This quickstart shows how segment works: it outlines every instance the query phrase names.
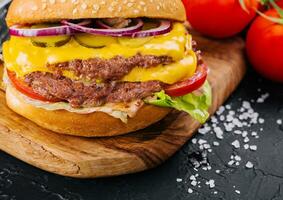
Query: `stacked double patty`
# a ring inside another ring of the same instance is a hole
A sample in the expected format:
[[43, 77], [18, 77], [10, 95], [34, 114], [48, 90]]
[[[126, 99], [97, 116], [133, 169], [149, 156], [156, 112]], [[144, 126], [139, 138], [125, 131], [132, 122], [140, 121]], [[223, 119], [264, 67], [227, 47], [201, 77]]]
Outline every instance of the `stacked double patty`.
[[[138, 54], [129, 58], [125, 58], [121, 56], [117, 56], [111, 59], [106, 60], [98, 58], [94, 58], [86, 60], [73, 60], [73, 61], [47, 66], [55, 73], [43, 72], [34, 72], [25, 76], [24, 80], [34, 91], [47, 99], [59, 99], [70, 103], [72, 107], [83, 107], [99, 106], [107, 103], [130, 102], [137, 99], [142, 99], [162, 90], [165, 84], [158, 81], [138, 82], [120, 82], [119, 80], [129, 73], [133, 68], [137, 66], [145, 68], [155, 67], [159, 65], [167, 65], [173, 62], [172, 58], [165, 56], [155, 56]], [[75, 81], [63, 76], [63, 70], [73, 71], [80, 78], [89, 82], [87, 84], [81, 81]], [[102, 82], [98, 84], [97, 80], [102, 80]]]
[[[120, 82], [121, 79], [137, 66], [145, 68], [155, 67], [159, 65], [167, 65], [174, 62], [172, 58], [168, 56], [164, 56], [142, 55], [138, 53], [134, 56], [129, 58], [118, 56], [107, 60], [99, 58], [94, 58], [86, 60], [74, 60], [69, 62], [59, 63], [46, 66], [55, 73], [43, 72], [35, 72], [26, 75], [24, 81], [37, 93], [49, 100], [58, 99], [61, 101], [69, 102], [72, 107], [76, 108], [85, 107], [100, 106], [106, 103], [111, 103], [130, 102], [134, 100], [146, 98], [154, 93], [160, 91], [167, 85], [159, 81], [135, 82]], [[87, 84], [81, 81], [75, 81], [62, 75], [64, 70], [71, 71], [79, 78], [88, 81]], [[200, 51], [197, 51], [195, 41], [193, 41], [193, 49], [196, 53], [198, 57], [198, 64], [202, 63]], [[97, 80], [104, 80], [99, 84]]]

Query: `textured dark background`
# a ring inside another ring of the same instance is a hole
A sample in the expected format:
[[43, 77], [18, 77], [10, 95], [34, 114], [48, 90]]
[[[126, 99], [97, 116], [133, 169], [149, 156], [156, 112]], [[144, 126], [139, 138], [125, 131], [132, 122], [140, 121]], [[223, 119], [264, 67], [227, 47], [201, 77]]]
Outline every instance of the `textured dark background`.
[[[205, 139], [212, 147], [212, 152], [208, 153], [207, 160], [212, 169], [207, 171], [201, 169], [205, 164], [195, 171], [193, 164], [194, 160], [201, 161], [206, 150], [200, 150], [199, 145], [194, 144], [190, 141], [174, 156], [156, 169], [136, 174], [117, 177], [91, 180], [80, 180], [62, 177], [42, 171], [24, 163], [0, 151], [0, 200], [94, 200], [155, 200], [159, 199], [170, 200], [188, 199], [193, 200], [235, 199], [248, 200], [283, 200], [283, 164], [283, 126], [275, 122], [283, 117], [283, 89], [282, 85], [269, 82], [261, 78], [250, 69], [246, 77], [237, 90], [226, 103], [236, 111], [241, 107], [243, 100], [252, 102], [265, 93], [269, 93], [270, 97], [263, 103], [251, 103], [253, 107], [265, 121], [261, 124], [257, 124], [239, 129], [248, 131], [250, 140], [249, 144], [257, 145], [257, 151], [244, 150], [241, 136], [225, 131], [223, 140], [217, 140], [214, 134], [196, 135], [196, 139]], [[232, 154], [241, 156], [240, 166], [231, 166], [227, 164]], [[199, 174], [197, 187], [192, 187], [190, 176], [197, 173]], [[241, 148], [235, 149], [230, 143], [237, 139], [241, 142]], [[248, 169], [244, 166], [248, 160], [254, 164], [254, 169]], [[215, 187], [211, 188], [205, 182], [211, 179], [215, 181]], [[256, 139], [249, 135], [252, 131], [257, 131], [260, 138]], [[212, 146], [213, 141], [218, 141], [221, 146]], [[193, 193], [188, 193], [188, 188], [193, 189]], [[208, 122], [208, 126], [212, 126], [213, 122]], [[218, 175], [215, 170], [221, 170]], [[0, 16], [4, 12], [0, 9]], [[236, 193], [236, 189], [240, 191], [240, 194]], [[177, 181], [177, 177], [183, 181]], [[0, 29], [2, 34], [4, 29]]]

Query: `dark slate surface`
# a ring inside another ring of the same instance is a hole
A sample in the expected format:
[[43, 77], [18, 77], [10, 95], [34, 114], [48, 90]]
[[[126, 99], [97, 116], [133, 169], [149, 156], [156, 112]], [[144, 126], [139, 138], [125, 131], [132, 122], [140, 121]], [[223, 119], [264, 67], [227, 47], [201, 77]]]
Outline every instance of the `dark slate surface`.
[[[57, 176], [37, 169], [18, 160], [0, 151], [0, 200], [95, 200], [155, 200], [159, 199], [170, 200], [181, 200], [185, 199], [202, 200], [226, 199], [257, 200], [283, 200], [283, 164], [283, 127], [275, 122], [283, 117], [283, 90], [282, 85], [269, 82], [258, 76], [250, 69], [248, 74], [238, 89], [225, 104], [231, 105], [232, 109], [238, 113], [237, 109], [241, 107], [243, 100], [253, 101], [267, 92], [271, 95], [264, 103], [252, 103], [252, 107], [258, 112], [261, 118], [265, 119], [265, 123], [237, 129], [248, 131], [250, 140], [249, 144], [257, 145], [257, 151], [244, 150], [242, 137], [231, 132], [224, 132], [224, 140], [217, 140], [214, 134], [198, 135], [194, 138], [206, 140], [212, 147], [212, 153], [205, 150], [200, 150], [198, 145], [190, 141], [174, 156], [158, 168], [148, 171], [136, 174], [117, 177], [92, 180], [79, 180]], [[207, 171], [201, 169], [208, 164], [203, 164], [195, 171], [193, 163], [197, 160], [202, 162], [204, 154], [208, 154], [207, 160], [212, 169]], [[239, 155], [242, 159], [237, 167], [228, 165], [231, 155]], [[190, 175], [198, 173], [197, 181], [201, 181], [194, 188], [191, 184]], [[241, 142], [241, 148], [236, 149], [230, 144], [237, 139]], [[248, 160], [254, 164], [254, 169], [248, 169], [244, 166]], [[215, 180], [215, 187], [211, 188], [205, 183], [209, 180]], [[249, 135], [253, 131], [258, 132], [259, 138], [255, 138]], [[218, 141], [221, 146], [212, 146], [213, 141]], [[188, 193], [188, 188], [193, 189], [193, 193]], [[213, 122], [208, 122], [208, 126], [212, 126]], [[183, 179], [177, 183], [177, 178]], [[219, 175], [214, 171], [220, 170]], [[236, 189], [240, 191], [240, 194], [236, 193]]]

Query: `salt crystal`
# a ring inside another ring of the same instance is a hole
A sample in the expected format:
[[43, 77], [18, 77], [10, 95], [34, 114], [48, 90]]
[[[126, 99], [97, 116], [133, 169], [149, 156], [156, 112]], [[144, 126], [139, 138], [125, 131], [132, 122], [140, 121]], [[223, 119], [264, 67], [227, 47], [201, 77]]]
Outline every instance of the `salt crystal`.
[[234, 133], [238, 135], [241, 135], [242, 133], [243, 132], [239, 130], [235, 130]]
[[247, 144], [245, 144], [244, 147], [244, 149], [247, 149], [245, 150], [249, 149], [249, 145]]
[[241, 161], [241, 157], [237, 155], [233, 158], [237, 161]]
[[211, 122], [213, 123], [217, 123], [218, 121], [216, 117], [214, 116], [211, 117]]
[[219, 142], [215, 141], [213, 143], [214, 146], [219, 146], [221, 144]]
[[264, 103], [265, 101], [270, 95], [271, 94], [267, 93], [262, 95], [260, 95], [262, 96], [257, 99], [257, 103]]
[[248, 133], [247, 131], [243, 131], [242, 134], [243, 139], [244, 138], [247, 137]]
[[247, 143], [251, 140], [247, 137], [245, 139], [244, 137], [244, 142]]
[[250, 134], [253, 136], [257, 136], [257, 132], [254, 132], [254, 131]]
[[210, 149], [212, 147], [208, 144], [204, 144], [203, 147], [204, 145], [204, 149]]
[[230, 160], [228, 163], [228, 165], [232, 166], [235, 162], [234, 160]]
[[246, 168], [250, 168], [249, 169], [253, 168], [254, 165], [249, 161], [246, 163]]
[[191, 183], [192, 186], [196, 186], [197, 185], [197, 181], [193, 180]]
[[236, 149], [240, 148], [240, 142], [237, 140], [236, 140], [230, 144], [232, 144], [232, 147], [233, 145]]
[[279, 125], [282, 125], [282, 121], [283, 120], [279, 119], [275, 122]]
[[207, 141], [202, 139], [199, 139], [198, 144], [201, 145], [207, 143]]
[[241, 193], [239, 190], [235, 190], [236, 193], [239, 194]]
[[244, 102], [242, 104], [243, 108], [248, 109], [252, 108], [251, 107], [251, 106], [250, 102], [246, 101], [242, 101]]
[[193, 193], [193, 190], [191, 188], [188, 188], [188, 193], [191, 193], [189, 194]]
[[257, 146], [255, 145], [251, 145], [250, 148], [250, 150], [255, 151], [257, 150]]
[[177, 178], [176, 180], [177, 182], [181, 182], [184, 181], [180, 178]]
[[261, 118], [259, 118], [259, 123], [262, 124], [266, 121], [265, 120]]
[[210, 179], [210, 180], [206, 182], [206, 185], [209, 185], [209, 188], [214, 188], [215, 186], [215, 180]]
[[218, 174], [220, 173], [220, 170], [218, 170], [214, 171]]
[[197, 143], [197, 139], [193, 138], [195, 139], [192, 139], [192, 143], [195, 144]]
[[217, 115], [221, 115], [225, 110], [225, 107], [224, 106], [220, 106], [217, 112], [216, 113]]
[[226, 121], [229, 122], [233, 121], [234, 118], [232, 117], [234, 116], [228, 115], [227, 116]]
[[191, 175], [189, 179], [193, 181], [194, 180], [196, 180], [196, 177], [193, 175]]
[[229, 109], [227, 110], [231, 109], [231, 105], [226, 105], [226, 107], [225, 105], [226, 109]]
[[219, 139], [223, 139], [224, 137], [223, 136], [223, 132], [220, 127], [215, 127], [214, 130], [215, 133], [217, 138]]

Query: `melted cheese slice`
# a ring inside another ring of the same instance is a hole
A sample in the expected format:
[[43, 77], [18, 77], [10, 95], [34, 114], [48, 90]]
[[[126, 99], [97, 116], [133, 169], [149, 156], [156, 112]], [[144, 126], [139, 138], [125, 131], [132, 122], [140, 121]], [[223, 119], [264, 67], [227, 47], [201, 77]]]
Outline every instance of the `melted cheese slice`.
[[[147, 42], [143, 45], [135, 47], [130, 47], [119, 43], [118, 40], [100, 49], [88, 48], [81, 45], [73, 39], [62, 47], [47, 47], [45, 48], [34, 46], [29, 38], [25, 37], [17, 37], [13, 36], [10, 40], [4, 43], [3, 48], [5, 67], [10, 70], [16, 72], [17, 76], [21, 77], [27, 74], [37, 71], [50, 72], [46, 65], [64, 62], [77, 59], [88, 59], [96, 57], [105, 59], [109, 59], [119, 55], [126, 57], [130, 57], [140, 53], [144, 55], [152, 55], [161, 56], [166, 55], [171, 57], [174, 59], [175, 63], [165, 66], [161, 65], [153, 68], [145, 69], [138, 66], [131, 71], [123, 80], [132, 82], [139, 81], [157, 80], [171, 84], [176, 82], [185, 77], [191, 76], [194, 72], [196, 68], [197, 60], [194, 52], [185, 48], [190, 47], [191, 37], [187, 35], [184, 25], [180, 23], [174, 23], [172, 31], [167, 34], [155, 37]], [[64, 75], [72, 79], [77, 79], [74, 74], [65, 70]]]

